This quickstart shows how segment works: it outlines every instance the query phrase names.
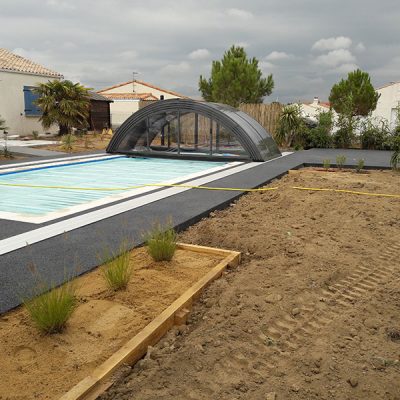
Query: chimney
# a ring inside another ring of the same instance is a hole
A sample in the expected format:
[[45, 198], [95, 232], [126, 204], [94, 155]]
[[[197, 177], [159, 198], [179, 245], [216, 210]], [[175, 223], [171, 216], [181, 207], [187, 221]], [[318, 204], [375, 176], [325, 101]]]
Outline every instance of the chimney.
[[319, 99], [316, 95], [313, 100], [313, 104], [312, 102], [313, 105], [318, 105], [319, 103]]

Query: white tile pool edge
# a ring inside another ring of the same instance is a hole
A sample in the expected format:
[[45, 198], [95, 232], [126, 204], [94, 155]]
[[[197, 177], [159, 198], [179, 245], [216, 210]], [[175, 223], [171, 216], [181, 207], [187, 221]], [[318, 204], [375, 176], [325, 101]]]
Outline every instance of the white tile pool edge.
[[[38, 224], [47, 222], [56, 219], [61, 218], [97, 207], [105, 205], [131, 197], [144, 194], [148, 192], [153, 191], [160, 188], [156, 186], [150, 186], [129, 190], [124, 192], [103, 197], [99, 199], [87, 202], [59, 210], [50, 212], [43, 215], [36, 216], [30, 215], [25, 215], [21, 213], [16, 213], [0, 211], [0, 219], [4, 219], [8, 220]], [[212, 174], [244, 164], [243, 162], [231, 162], [221, 166], [209, 168], [199, 172], [181, 176], [178, 178], [156, 183], [162, 185], [177, 184], [200, 177], [205, 175]]]

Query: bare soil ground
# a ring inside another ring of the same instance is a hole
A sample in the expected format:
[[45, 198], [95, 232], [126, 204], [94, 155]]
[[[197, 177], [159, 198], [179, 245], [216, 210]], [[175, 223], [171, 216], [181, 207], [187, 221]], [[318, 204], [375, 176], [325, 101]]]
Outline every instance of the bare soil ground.
[[288, 175], [270, 186], [281, 186], [279, 191], [248, 194], [227, 209], [214, 214], [181, 234], [182, 241], [243, 251], [245, 256], [242, 264], [211, 285], [193, 311], [187, 327], [169, 334], [100, 399], [102, 400], [149, 399], [239, 399], [364, 400], [369, 399], [400, 400], [400, 199], [336, 193], [293, 190], [293, 186], [349, 189], [365, 192], [400, 193], [400, 175], [389, 171], [360, 174], [352, 172], [304, 172]]
[[[87, 134], [87, 137], [83, 136], [84, 137], [76, 137], [76, 141], [74, 142], [72, 150], [69, 152], [74, 153], [87, 152], [94, 150], [105, 150], [111, 138], [109, 135], [105, 136], [98, 134], [95, 135], [91, 134]], [[55, 151], [67, 152], [69, 151], [64, 148], [62, 143], [54, 145], [36, 146], [35, 148], [48, 150]], [[59, 138], [55, 138], [55, 140], [60, 140]]]
[[70, 320], [64, 333], [45, 336], [41, 335], [32, 324], [24, 308], [20, 308], [0, 317], [0, 400], [54, 399], [58, 398], [91, 373], [93, 369], [104, 361], [137, 333], [220, 261], [223, 257], [178, 250], [171, 262], [154, 263], [143, 248], [132, 251], [131, 260], [133, 267], [133, 275], [126, 291], [110, 292], [106, 286], [100, 269], [93, 271], [76, 280], [79, 298], [79, 303]]

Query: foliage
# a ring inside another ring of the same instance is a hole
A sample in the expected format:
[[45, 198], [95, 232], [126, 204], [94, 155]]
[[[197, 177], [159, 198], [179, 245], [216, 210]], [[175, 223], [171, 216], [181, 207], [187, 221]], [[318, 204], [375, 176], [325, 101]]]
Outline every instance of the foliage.
[[323, 162], [323, 166], [325, 170], [329, 170], [329, 169], [331, 165], [331, 160], [329, 159], [324, 159]]
[[332, 147], [333, 138], [332, 136], [333, 120], [333, 116], [331, 111], [322, 111], [317, 116], [317, 126], [304, 129], [303, 142], [303, 146], [306, 148], [328, 148]]
[[172, 227], [172, 223], [169, 223], [164, 226], [157, 222], [153, 227], [151, 231], [146, 235], [146, 240], [147, 248], [148, 252], [154, 261], [169, 261], [172, 259], [176, 249], [176, 232]]
[[89, 89], [83, 86], [78, 83], [74, 83], [68, 80], [63, 81], [53, 80], [46, 83], [40, 83], [33, 91], [39, 95], [36, 103], [41, 109], [43, 113], [40, 120], [45, 130], [55, 124], [59, 124], [59, 135], [70, 134], [72, 128], [83, 128], [87, 126], [89, 113], [90, 104]]
[[345, 164], [346, 161], [346, 157], [343, 155], [338, 155], [336, 158], [336, 164], [339, 169], [342, 169]]
[[6, 122], [5, 120], [1, 118], [1, 114], [0, 116], [0, 130], [5, 130], [7, 129]]
[[125, 289], [129, 283], [132, 273], [132, 268], [130, 262], [130, 254], [129, 247], [125, 241], [120, 247], [117, 253], [106, 254], [103, 260], [104, 265], [102, 270], [103, 276], [109, 288], [116, 291], [117, 290]]
[[233, 46], [224, 53], [222, 60], [212, 62], [211, 77], [207, 79], [200, 75], [199, 84], [199, 89], [205, 101], [218, 102], [228, 104], [234, 107], [238, 107], [242, 103], [262, 103], [264, 97], [271, 94], [274, 87], [274, 82], [271, 74], [264, 78], [260, 69], [256, 58], [247, 58], [247, 55], [243, 47]]
[[329, 100], [333, 108], [337, 113], [352, 116], [366, 116], [375, 109], [380, 95], [376, 92], [370, 81], [369, 74], [358, 69], [349, 73], [347, 79], [343, 79], [332, 87]]
[[390, 148], [390, 137], [391, 135], [388, 123], [386, 120], [382, 119], [378, 121], [374, 121], [370, 118], [367, 118], [361, 125], [360, 140], [362, 149], [379, 150], [384, 150]]
[[365, 164], [364, 159], [360, 159], [357, 161], [356, 170], [357, 172], [361, 172], [364, 168]]
[[32, 131], [32, 136], [34, 140], [37, 140], [39, 137], [39, 132], [35, 130]]
[[84, 136], [84, 145], [85, 149], [89, 149], [93, 144], [93, 143], [89, 135], [86, 133]]
[[63, 135], [61, 139], [63, 149], [69, 152], [72, 152], [73, 148], [74, 145], [76, 141], [76, 137], [73, 134], [69, 133], [70, 134]]
[[292, 104], [284, 107], [280, 116], [278, 129], [275, 138], [279, 145], [284, 145], [290, 147], [297, 141], [301, 135], [299, 134], [303, 128], [303, 120], [301, 116], [301, 109], [299, 104]]
[[391, 157], [390, 163], [392, 168], [396, 170], [400, 168], [400, 134], [398, 134], [393, 137], [392, 141], [392, 145], [393, 153]]
[[380, 95], [376, 93], [370, 81], [369, 74], [358, 69], [349, 73], [347, 79], [343, 79], [332, 87], [329, 99], [332, 107], [338, 114], [338, 129], [334, 136], [334, 142], [336, 147], [348, 148], [352, 144], [354, 137], [354, 133], [358, 124], [358, 117], [362, 116], [366, 116], [375, 109]]
[[62, 332], [76, 305], [76, 289], [73, 282], [69, 281], [60, 287], [54, 287], [49, 288], [42, 286], [41, 289], [47, 290], [45, 293], [28, 300], [22, 300], [33, 322], [41, 332], [48, 334]]

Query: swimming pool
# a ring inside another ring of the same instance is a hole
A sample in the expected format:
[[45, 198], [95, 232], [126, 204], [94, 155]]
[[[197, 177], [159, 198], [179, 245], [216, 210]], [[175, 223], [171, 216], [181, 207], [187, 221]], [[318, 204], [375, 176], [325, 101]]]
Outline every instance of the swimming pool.
[[138, 186], [159, 183], [177, 183], [227, 168], [236, 163], [213, 162], [202, 161], [148, 158], [131, 158], [123, 156], [114, 156], [95, 159], [74, 160], [69, 163], [36, 165], [22, 169], [0, 171], [0, 218], [39, 223], [132, 196], [157, 189], [156, 187], [129, 188], [133, 186]]

